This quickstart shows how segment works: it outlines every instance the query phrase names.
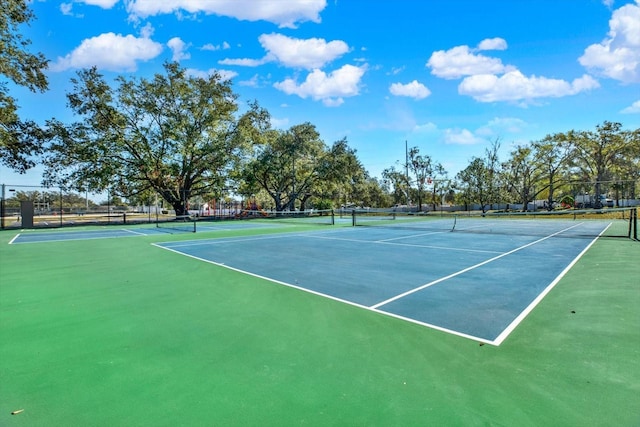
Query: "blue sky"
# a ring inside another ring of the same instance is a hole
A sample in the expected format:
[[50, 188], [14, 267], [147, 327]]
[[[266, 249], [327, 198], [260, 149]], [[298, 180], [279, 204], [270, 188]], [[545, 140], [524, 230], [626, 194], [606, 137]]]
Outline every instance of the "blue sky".
[[[10, 86], [10, 93], [19, 100], [21, 117], [43, 122], [52, 117], [69, 122], [75, 119], [67, 108], [65, 95], [77, 70], [95, 65], [109, 79], [119, 75], [145, 77], [161, 72], [164, 61], [176, 60], [196, 76], [216, 70], [231, 80], [242, 104], [255, 99], [272, 114], [272, 126], [284, 129], [307, 121], [315, 124], [327, 145], [345, 137], [371, 175], [379, 178], [382, 170], [404, 160], [405, 142], [443, 165], [452, 178], [474, 156], [481, 156], [492, 141], [501, 140], [501, 160], [505, 160], [513, 146], [544, 138], [547, 134], [572, 130], [593, 130], [605, 120], [621, 122], [626, 129], [640, 128], [640, 0], [200, 0], [77, 0], [66, 2], [36, 0], [30, 5], [38, 18], [22, 31], [32, 42], [31, 50], [42, 52], [51, 62], [47, 73], [51, 89], [45, 95]], [[20, 176], [0, 165], [0, 183], [32, 185], [41, 183], [41, 167]]]

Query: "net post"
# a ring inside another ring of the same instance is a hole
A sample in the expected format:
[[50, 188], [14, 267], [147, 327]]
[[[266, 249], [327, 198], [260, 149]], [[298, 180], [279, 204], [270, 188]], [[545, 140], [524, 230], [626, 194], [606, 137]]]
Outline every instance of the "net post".
[[331, 225], [335, 225], [335, 216], [334, 209], [331, 209], [330, 216], [331, 214]]
[[633, 232], [633, 236], [634, 240], [638, 241], [637, 227], [638, 229], [637, 224], [638, 209], [637, 207], [633, 209], [633, 227], [634, 231]]
[[196, 233], [196, 222], [198, 222], [194, 219], [192, 219], [193, 225], [193, 233]]
[[628, 230], [627, 237], [629, 238], [633, 238], [632, 234], [633, 230], [634, 209], [635, 208], [631, 208], [629, 211], [629, 217]]
[[354, 208], [352, 211], [352, 226], [356, 226], [356, 212]]

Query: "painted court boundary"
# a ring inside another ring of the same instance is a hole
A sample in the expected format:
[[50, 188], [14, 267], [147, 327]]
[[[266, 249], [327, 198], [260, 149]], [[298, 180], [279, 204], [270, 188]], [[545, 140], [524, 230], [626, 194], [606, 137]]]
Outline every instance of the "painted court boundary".
[[[434, 285], [467, 272], [544, 241], [580, 225], [576, 224], [569, 227], [491, 258], [482, 262], [453, 273], [388, 299], [372, 306], [368, 306], [313, 290], [294, 284], [289, 283], [226, 265], [212, 260], [182, 252], [174, 248], [196, 245], [211, 244], [212, 240], [219, 239], [207, 239], [207, 241], [199, 241], [185, 242], [168, 248], [161, 243], [151, 243], [155, 246], [191, 258], [274, 283], [296, 289], [370, 311], [416, 324], [465, 338], [492, 345], [499, 346], [510, 334], [543, 299], [590, 248], [595, 242], [606, 230], [608, 226], [581, 251], [545, 289], [500, 333], [496, 339], [490, 340], [414, 319], [385, 311], [380, 307]], [[275, 238], [279, 236], [263, 236], [256, 239]], [[377, 244], [384, 243], [374, 241], [369, 243]]]

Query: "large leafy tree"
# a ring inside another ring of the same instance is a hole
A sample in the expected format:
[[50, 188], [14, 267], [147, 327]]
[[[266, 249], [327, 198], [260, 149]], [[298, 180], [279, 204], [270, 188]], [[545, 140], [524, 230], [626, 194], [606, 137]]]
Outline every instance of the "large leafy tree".
[[596, 127], [596, 131], [571, 131], [564, 135], [564, 139], [573, 145], [574, 150], [572, 158], [571, 165], [579, 171], [580, 175], [594, 183], [595, 207], [600, 209], [600, 196], [602, 192], [602, 183], [613, 179], [613, 173], [619, 165], [628, 164], [627, 159], [633, 157], [637, 142], [634, 142], [634, 136], [637, 132], [624, 131], [620, 123], [606, 121]]
[[408, 153], [408, 168], [415, 178], [415, 186], [418, 205], [418, 211], [422, 211], [422, 204], [428, 179], [432, 178], [435, 166], [432, 158], [428, 155], [421, 155], [418, 147], [412, 147]]
[[563, 134], [548, 135], [543, 139], [539, 141], [535, 141], [531, 143], [532, 153], [534, 160], [536, 166], [540, 172], [540, 181], [537, 185], [548, 192], [547, 205], [549, 210], [553, 209], [554, 197], [557, 187], [568, 180], [568, 170], [573, 151], [573, 145], [567, 142]]
[[484, 213], [491, 200], [491, 185], [489, 181], [491, 175], [487, 167], [485, 161], [481, 158], [473, 157], [468, 166], [457, 174], [456, 178], [459, 182], [459, 187], [463, 190], [462, 197], [466, 204], [475, 202], [479, 204]]
[[324, 179], [320, 181], [317, 187], [318, 191], [320, 197], [325, 198], [329, 196], [339, 204], [343, 203], [352, 203], [361, 206], [370, 206], [374, 204], [375, 194], [378, 190], [376, 187], [377, 181], [371, 179], [357, 156], [356, 150], [348, 146], [347, 139], [343, 139], [335, 142], [329, 151], [328, 156], [325, 156], [325, 167], [326, 175]]
[[332, 197], [343, 188], [351, 189], [350, 184], [355, 184], [358, 179], [360, 165], [355, 156], [355, 152], [349, 148], [345, 140], [337, 141], [331, 148], [325, 145], [315, 127], [308, 122], [292, 127], [286, 131], [278, 130], [270, 130], [264, 133], [266, 143], [262, 146], [254, 159], [245, 166], [243, 174], [244, 182], [242, 193], [249, 195], [264, 190], [273, 201], [277, 211], [292, 210], [296, 208], [305, 209], [310, 199]]
[[[43, 92], [49, 87], [44, 71], [49, 63], [41, 53], [33, 54], [28, 51], [31, 42], [18, 31], [20, 26], [30, 23], [35, 17], [24, 0], [3, 0], [0, 9], [0, 74], [17, 85], [25, 87], [34, 92]], [[7, 82], [0, 82], [0, 163], [22, 173], [35, 164], [31, 156], [41, 152], [40, 141], [42, 137], [42, 132], [35, 122], [28, 120], [21, 120], [18, 114], [18, 104], [16, 99], [10, 96]]]
[[467, 167], [456, 175], [459, 185], [463, 190], [463, 198], [466, 203], [478, 203], [484, 213], [491, 205], [500, 201], [500, 191], [501, 187], [500, 176], [500, 166], [498, 154], [500, 144], [500, 140], [496, 139], [485, 151], [485, 158], [473, 157]]
[[540, 169], [533, 159], [533, 151], [531, 147], [521, 145], [516, 147], [510, 154], [510, 157], [502, 166], [505, 185], [508, 192], [514, 195], [522, 205], [522, 210], [526, 211], [528, 207], [528, 203], [536, 198], [537, 193], [542, 190], [535, 187], [540, 175]]
[[393, 203], [397, 205], [410, 204], [409, 184], [409, 180], [406, 173], [401, 171], [394, 166], [392, 166], [382, 171], [382, 175], [383, 183], [390, 191]]
[[117, 87], [112, 88], [95, 68], [83, 70], [72, 80], [73, 90], [68, 95], [69, 106], [82, 120], [68, 125], [51, 119], [48, 124], [54, 135], [45, 160], [46, 169], [45, 178], [48, 183], [72, 188], [98, 190], [110, 190], [112, 194], [130, 198], [156, 191], [180, 215], [188, 212], [188, 199], [220, 193], [228, 185], [233, 171], [254, 142], [258, 141], [268, 127], [268, 114], [254, 103], [246, 113], [237, 118], [238, 105], [230, 83], [216, 74], [203, 78], [189, 76], [177, 63], [164, 63], [165, 74], [156, 74], [152, 79], [116, 78]]

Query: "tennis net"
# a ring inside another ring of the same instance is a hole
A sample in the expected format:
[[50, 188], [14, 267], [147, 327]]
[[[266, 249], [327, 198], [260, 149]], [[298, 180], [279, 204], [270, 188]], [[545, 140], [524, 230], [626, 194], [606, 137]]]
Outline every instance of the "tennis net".
[[277, 222], [305, 224], [334, 225], [335, 223], [334, 211], [332, 209], [322, 210], [310, 209], [312, 210], [296, 211], [277, 211], [255, 210], [244, 210], [238, 215], [238, 219], [247, 219], [264, 220]]
[[189, 215], [180, 215], [173, 218], [168, 219], [164, 221], [156, 221], [156, 226], [159, 230], [169, 232], [196, 232], [196, 220]]
[[603, 237], [616, 237], [637, 238], [637, 208], [610, 208], [602, 209], [526, 212], [457, 212], [453, 213], [443, 212], [416, 213], [382, 210], [352, 211], [352, 226], [395, 228], [436, 232], [457, 232], [461, 233], [522, 235], [584, 238]]

